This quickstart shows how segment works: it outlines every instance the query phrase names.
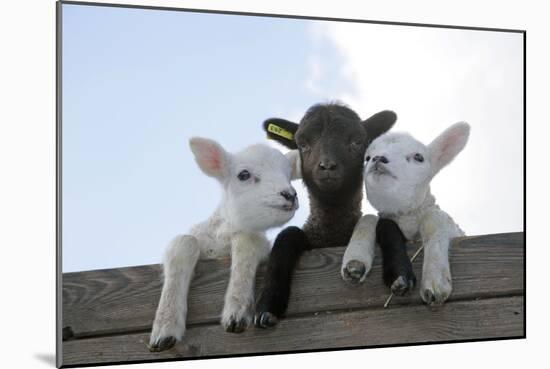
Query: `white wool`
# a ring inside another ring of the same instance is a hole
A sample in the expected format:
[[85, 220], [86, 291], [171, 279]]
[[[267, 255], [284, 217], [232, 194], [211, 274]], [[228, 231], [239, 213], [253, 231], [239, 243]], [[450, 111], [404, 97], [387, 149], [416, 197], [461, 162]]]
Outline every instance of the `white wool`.
[[[435, 302], [440, 303], [446, 300], [451, 292], [451, 278], [448, 257], [448, 249], [451, 238], [463, 235], [462, 231], [449, 215], [440, 209], [430, 191], [430, 182], [439, 171], [453, 160], [466, 144], [469, 134], [469, 124], [461, 122], [451, 126], [428, 145], [424, 145], [407, 133], [390, 132], [380, 136], [371, 143], [365, 154], [366, 161], [364, 179], [368, 201], [378, 210], [380, 216], [395, 221], [408, 240], [421, 240], [424, 245], [423, 275], [420, 290], [421, 297], [426, 301], [430, 294], [435, 297]], [[350, 260], [360, 260], [366, 267], [364, 278], [370, 269], [374, 253], [376, 223], [371, 219], [373, 215], [365, 215], [366, 219], [359, 222], [344, 256], [342, 271]]]
[[[294, 176], [295, 158], [291, 156], [287, 158], [277, 150], [261, 144], [250, 146], [236, 154], [228, 154], [216, 141], [200, 138], [192, 138], [189, 143], [198, 165], [205, 174], [215, 178], [220, 182], [223, 192], [222, 201], [216, 210], [207, 220], [192, 227], [188, 235], [180, 235], [173, 239], [166, 250], [163, 267], [164, 273], [164, 284], [150, 339], [150, 345], [157, 344], [167, 337], [173, 337], [180, 341], [184, 335], [187, 309], [187, 297], [190, 283], [197, 260], [231, 255], [232, 262], [230, 281], [226, 292], [224, 308], [221, 317], [222, 325], [227, 328], [230, 324], [244, 321], [248, 325], [252, 322], [254, 297], [254, 283], [257, 266], [269, 253], [270, 245], [265, 235], [267, 229], [283, 225], [290, 220], [298, 206], [297, 200], [293, 203], [283, 197], [280, 193], [284, 191], [296, 194], [289, 181]], [[242, 180], [237, 177], [244, 171], [248, 171], [249, 179]]]

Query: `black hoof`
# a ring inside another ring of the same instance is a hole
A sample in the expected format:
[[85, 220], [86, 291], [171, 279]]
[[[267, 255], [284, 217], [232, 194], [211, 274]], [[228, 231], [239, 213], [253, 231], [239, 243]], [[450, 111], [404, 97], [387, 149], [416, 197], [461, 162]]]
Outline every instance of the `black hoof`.
[[366, 271], [366, 266], [361, 262], [357, 260], [352, 260], [347, 263], [344, 269], [344, 276], [345, 280], [351, 283], [356, 284], [360, 282], [364, 275]]
[[264, 312], [256, 314], [255, 319], [255, 326], [261, 328], [267, 328], [275, 326], [278, 322], [278, 318], [273, 314], [269, 312]]
[[430, 290], [426, 290], [425, 293], [426, 301], [429, 303], [431, 303], [435, 301], [435, 297], [431, 292]]
[[422, 296], [424, 301], [428, 306], [436, 308], [443, 305], [446, 299], [447, 298], [445, 298], [441, 296], [436, 296], [434, 292], [429, 289], [427, 289], [423, 291]]
[[431, 290], [427, 289], [424, 292], [423, 290], [424, 300], [427, 305], [434, 305], [436, 301], [435, 295], [433, 294]]
[[177, 341], [175, 337], [169, 336], [168, 336], [157, 342], [149, 347], [149, 351], [152, 352], [158, 352], [170, 349], [171, 348], [175, 345]]
[[236, 320], [232, 319], [227, 326], [225, 330], [230, 333], [240, 333], [244, 332], [247, 326], [247, 324], [246, 320], [242, 319], [240, 320]]
[[408, 291], [414, 287], [416, 283], [416, 279], [414, 275], [415, 274], [411, 274], [406, 277], [402, 276], [397, 277], [395, 280], [391, 285], [391, 291], [396, 295], [402, 296], [406, 294]]

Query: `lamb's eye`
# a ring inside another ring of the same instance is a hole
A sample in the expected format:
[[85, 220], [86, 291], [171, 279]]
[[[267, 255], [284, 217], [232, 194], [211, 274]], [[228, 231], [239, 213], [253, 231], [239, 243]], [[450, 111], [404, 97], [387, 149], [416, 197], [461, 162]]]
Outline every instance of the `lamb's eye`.
[[302, 143], [298, 145], [300, 150], [300, 151], [305, 152], [309, 151], [310, 150], [310, 146], [304, 143]]
[[366, 163], [367, 162], [371, 160], [369, 159], [372, 157], [368, 156], [365, 158]]
[[424, 161], [424, 157], [419, 153], [416, 153], [414, 156], [414, 160], [416, 160], [418, 162], [422, 162]]
[[250, 177], [251, 176], [249, 171], [247, 170], [242, 170], [237, 176], [240, 181], [245, 181], [249, 179]]

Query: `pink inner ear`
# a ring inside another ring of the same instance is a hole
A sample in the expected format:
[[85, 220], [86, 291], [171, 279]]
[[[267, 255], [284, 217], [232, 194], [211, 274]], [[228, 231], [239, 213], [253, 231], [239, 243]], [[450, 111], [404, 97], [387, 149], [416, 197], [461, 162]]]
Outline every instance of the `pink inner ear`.
[[207, 165], [210, 170], [213, 171], [217, 172], [221, 170], [221, 159], [219, 151], [216, 146], [212, 145], [208, 145], [206, 149], [205, 156], [204, 161], [205, 159], [205, 165]]
[[443, 141], [441, 144], [439, 157], [443, 159], [447, 158], [445, 157], [451, 154], [451, 151], [452, 145], [455, 139], [455, 135], [448, 135]]
[[453, 130], [446, 138], [443, 144], [443, 149], [444, 155], [450, 156], [454, 156], [459, 149], [461, 136], [461, 132], [458, 130]]
[[206, 174], [210, 176], [218, 177], [223, 176], [226, 164], [226, 154], [222, 147], [213, 140], [197, 137], [190, 139], [190, 147], [195, 157], [195, 159], [201, 170]]
[[466, 143], [467, 137], [467, 131], [465, 135], [463, 128], [461, 130], [460, 127], [455, 126], [450, 129], [441, 136], [437, 141], [439, 141], [436, 145], [437, 149], [435, 150], [435, 154], [437, 166], [442, 167], [448, 164], [462, 149]]

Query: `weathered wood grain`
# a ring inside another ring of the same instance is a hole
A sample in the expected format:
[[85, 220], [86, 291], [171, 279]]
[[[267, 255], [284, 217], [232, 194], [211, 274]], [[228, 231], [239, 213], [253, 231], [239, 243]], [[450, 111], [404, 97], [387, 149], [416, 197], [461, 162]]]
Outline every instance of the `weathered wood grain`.
[[523, 296], [497, 298], [475, 301], [464, 301], [450, 302], [440, 308], [434, 309], [419, 305], [411, 306], [399, 306], [389, 310], [377, 309], [367, 309], [350, 312], [322, 313], [283, 320], [275, 329], [267, 330], [251, 328], [239, 335], [224, 332], [221, 326], [214, 324], [203, 326], [190, 327], [183, 342], [179, 343], [170, 350], [158, 353], [150, 353], [147, 347], [148, 333], [129, 334], [67, 341], [63, 344], [63, 365], [91, 363], [120, 362], [243, 354], [373, 346], [395, 344], [507, 337], [524, 337], [524, 325]]
[[[161, 290], [160, 267], [156, 265], [93, 271], [63, 274], [63, 325], [69, 333], [66, 337], [79, 337], [146, 330], [151, 326]], [[451, 249], [451, 264], [454, 288], [451, 301], [473, 298], [518, 295], [523, 294], [523, 233], [503, 234], [460, 238], [455, 240]], [[289, 317], [307, 313], [344, 309], [382, 307], [389, 291], [383, 286], [381, 274], [380, 257], [376, 259], [375, 264], [365, 283], [359, 286], [351, 286], [342, 281], [339, 272], [344, 247], [314, 250], [303, 255], [295, 274], [288, 312]], [[199, 261], [189, 296], [188, 324], [217, 322], [223, 305], [223, 297], [229, 274], [229, 260]], [[391, 310], [400, 305], [421, 303], [417, 288], [409, 296], [396, 298], [392, 301]], [[414, 268], [419, 281], [421, 277], [422, 256], [414, 262]], [[263, 282], [263, 268], [259, 273], [257, 283], [260, 287]]]

